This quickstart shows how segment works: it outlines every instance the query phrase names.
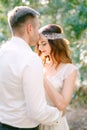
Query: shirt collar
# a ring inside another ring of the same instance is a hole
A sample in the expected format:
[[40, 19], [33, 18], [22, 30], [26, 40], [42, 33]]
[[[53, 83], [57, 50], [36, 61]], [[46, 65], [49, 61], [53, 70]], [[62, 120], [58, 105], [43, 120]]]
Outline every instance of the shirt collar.
[[13, 36], [11, 41], [13, 42], [11, 43], [18, 45], [16, 46], [20, 46], [20, 49], [22, 47], [28, 49], [29, 51], [33, 51], [32, 50], [28, 44], [21, 38], [16, 36]]

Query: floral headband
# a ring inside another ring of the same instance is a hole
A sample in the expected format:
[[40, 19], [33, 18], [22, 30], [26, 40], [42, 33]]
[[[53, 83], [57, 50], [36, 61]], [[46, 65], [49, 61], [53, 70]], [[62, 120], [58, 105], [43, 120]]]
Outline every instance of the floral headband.
[[55, 40], [53, 39], [58, 39], [65, 38], [64, 34], [60, 33], [50, 33], [48, 34], [49, 33], [43, 35], [48, 39]]

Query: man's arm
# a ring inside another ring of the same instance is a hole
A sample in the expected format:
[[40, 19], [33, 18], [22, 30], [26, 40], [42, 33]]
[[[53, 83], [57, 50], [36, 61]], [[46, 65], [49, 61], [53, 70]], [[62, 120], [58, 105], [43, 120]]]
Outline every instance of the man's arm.
[[43, 71], [42, 64], [39, 58], [36, 56], [37, 57], [32, 57], [34, 58], [30, 61], [31, 63], [25, 67], [23, 74], [23, 84], [24, 94], [26, 102], [26, 107], [28, 114], [28, 116], [34, 120], [35, 120], [43, 124], [49, 124], [47, 125], [53, 124], [57, 122], [58, 122], [58, 120], [61, 114], [61, 112], [59, 112], [57, 108], [49, 106], [46, 101], [44, 88], [43, 85]]

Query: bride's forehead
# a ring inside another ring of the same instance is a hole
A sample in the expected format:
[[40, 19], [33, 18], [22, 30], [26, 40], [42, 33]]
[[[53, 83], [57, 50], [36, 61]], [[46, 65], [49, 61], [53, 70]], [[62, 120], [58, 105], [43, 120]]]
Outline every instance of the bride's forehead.
[[42, 41], [47, 41], [47, 39], [44, 35], [40, 34], [42, 35], [39, 35], [39, 40]]
[[40, 45], [44, 43], [48, 43], [48, 39], [45, 37], [41, 36], [39, 39], [39, 43], [38, 44]]

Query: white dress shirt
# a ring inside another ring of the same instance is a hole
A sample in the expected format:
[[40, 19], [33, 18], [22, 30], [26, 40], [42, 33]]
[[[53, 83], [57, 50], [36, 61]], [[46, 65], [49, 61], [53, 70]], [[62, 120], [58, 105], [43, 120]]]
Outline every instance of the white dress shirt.
[[13, 126], [21, 128], [30, 128], [35, 127], [40, 123], [49, 125], [54, 124], [56, 123], [59, 118], [61, 114], [55, 107], [48, 106], [45, 98], [45, 94], [43, 84], [43, 67], [41, 61], [41, 60], [31, 49], [26, 42], [22, 39], [17, 37], [13, 37], [11, 40], [1, 46], [0, 51], [0, 122]]

